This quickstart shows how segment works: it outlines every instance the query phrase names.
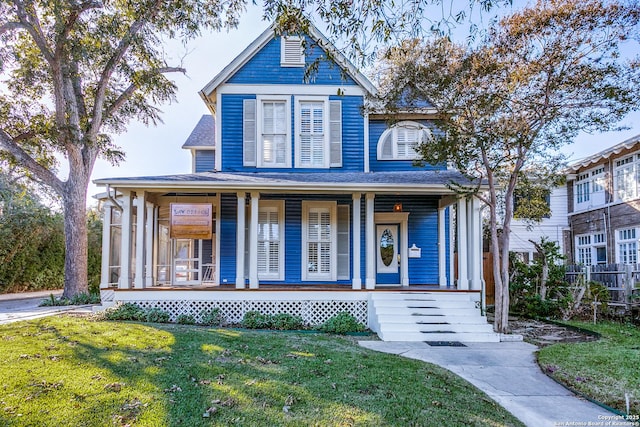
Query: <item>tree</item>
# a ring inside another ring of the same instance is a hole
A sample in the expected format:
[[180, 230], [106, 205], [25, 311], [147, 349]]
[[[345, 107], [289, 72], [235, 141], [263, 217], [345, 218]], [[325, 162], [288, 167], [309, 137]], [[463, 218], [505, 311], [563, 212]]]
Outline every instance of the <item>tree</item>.
[[[489, 223], [496, 291], [495, 330], [502, 333], [508, 331], [509, 287], [509, 241], [515, 191], [524, 171], [553, 172], [552, 164], [560, 164], [557, 149], [570, 141], [581, 131], [612, 131], [626, 113], [640, 107], [640, 69], [637, 58], [625, 61], [620, 54], [620, 45], [631, 35], [638, 36], [639, 6], [633, 2], [586, 0], [540, 0], [537, 4], [503, 18], [479, 46], [460, 46], [445, 38], [424, 42], [410, 40], [388, 50], [380, 68], [382, 92], [377, 102], [392, 111], [401, 103], [404, 109], [418, 109], [427, 100], [438, 115], [437, 123], [441, 132], [434, 133], [433, 140], [418, 147], [422, 158], [429, 163], [449, 162], [486, 186], [486, 192], [479, 192], [479, 187], [472, 188], [456, 186], [457, 190], [480, 198], [489, 208]], [[504, 214], [499, 216], [500, 198], [504, 199]]]
[[[176, 88], [165, 74], [185, 71], [180, 67], [167, 64], [161, 42], [167, 38], [179, 38], [185, 41], [197, 36], [202, 29], [218, 30], [236, 26], [239, 14], [244, 11], [246, 0], [216, 1], [212, 0], [2, 0], [0, 4], [0, 72], [4, 79], [4, 90], [0, 90], [0, 156], [24, 169], [34, 179], [52, 188], [61, 199], [64, 212], [65, 246], [64, 297], [69, 298], [76, 294], [87, 291], [87, 238], [86, 195], [91, 172], [98, 157], [105, 158], [116, 164], [124, 155], [112, 140], [112, 136], [124, 130], [131, 119], [154, 124], [160, 120], [158, 104], [172, 100]], [[59, 178], [56, 174], [60, 157], [66, 161], [68, 172], [66, 179]]]

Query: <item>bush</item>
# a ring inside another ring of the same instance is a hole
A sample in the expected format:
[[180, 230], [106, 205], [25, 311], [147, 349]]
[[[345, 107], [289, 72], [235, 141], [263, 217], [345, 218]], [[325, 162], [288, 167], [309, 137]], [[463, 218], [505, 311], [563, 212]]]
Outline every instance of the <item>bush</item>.
[[358, 322], [356, 318], [347, 312], [341, 312], [326, 321], [320, 328], [321, 331], [329, 333], [344, 334], [350, 332], [361, 332], [366, 330], [365, 326]]
[[220, 308], [216, 307], [210, 310], [203, 310], [200, 314], [201, 319], [200, 323], [204, 325], [215, 326], [219, 326], [223, 324], [225, 319], [221, 313]]
[[60, 297], [59, 299], [55, 297], [51, 293], [49, 298], [44, 300], [40, 304], [40, 306], [59, 306], [78, 305], [99, 304], [101, 301], [99, 293], [80, 293], [75, 295], [70, 299]]
[[159, 308], [155, 307], [150, 309], [146, 311], [146, 315], [145, 319], [147, 322], [158, 323], [168, 323], [170, 320], [170, 315], [168, 312], [164, 311]]
[[125, 303], [113, 308], [106, 309], [103, 317], [107, 320], [122, 320], [145, 321], [146, 319], [146, 313], [144, 309], [135, 304], [131, 303]]
[[270, 321], [272, 329], [283, 330], [294, 330], [303, 328], [303, 321], [300, 316], [296, 316], [286, 313], [282, 313], [271, 316]]
[[272, 326], [270, 316], [264, 315], [257, 311], [249, 311], [245, 313], [242, 322], [242, 326], [249, 329], [268, 329]]
[[179, 314], [176, 319], [176, 323], [181, 324], [188, 325], [192, 325], [196, 324], [196, 320], [195, 320], [194, 316], [186, 314]]

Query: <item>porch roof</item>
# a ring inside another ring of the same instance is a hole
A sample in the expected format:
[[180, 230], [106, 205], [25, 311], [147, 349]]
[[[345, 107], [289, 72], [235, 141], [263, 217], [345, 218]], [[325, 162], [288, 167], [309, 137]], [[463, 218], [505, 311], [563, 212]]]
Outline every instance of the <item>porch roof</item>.
[[477, 186], [478, 182], [467, 178], [459, 172], [451, 170], [439, 170], [431, 171], [418, 170], [402, 172], [256, 172], [219, 172], [215, 171], [173, 175], [112, 178], [97, 179], [93, 182], [97, 185], [107, 185], [121, 189], [128, 188], [163, 190], [200, 191], [204, 189], [216, 191], [238, 191], [311, 192], [327, 191], [338, 192], [350, 192], [354, 191], [367, 192], [379, 192], [437, 194], [454, 194], [453, 186]]

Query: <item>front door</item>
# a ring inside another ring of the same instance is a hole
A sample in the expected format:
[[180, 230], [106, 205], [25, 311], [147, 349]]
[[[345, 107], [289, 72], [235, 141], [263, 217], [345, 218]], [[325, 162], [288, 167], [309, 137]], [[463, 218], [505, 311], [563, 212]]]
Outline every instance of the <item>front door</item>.
[[202, 240], [190, 239], [174, 239], [173, 264], [173, 285], [187, 285], [200, 284], [201, 268]]
[[400, 272], [400, 265], [401, 261], [399, 253], [399, 249], [401, 246], [399, 228], [399, 224], [396, 223], [392, 224], [376, 224], [376, 250], [377, 254], [376, 269], [376, 280], [377, 284], [388, 285], [401, 285]]

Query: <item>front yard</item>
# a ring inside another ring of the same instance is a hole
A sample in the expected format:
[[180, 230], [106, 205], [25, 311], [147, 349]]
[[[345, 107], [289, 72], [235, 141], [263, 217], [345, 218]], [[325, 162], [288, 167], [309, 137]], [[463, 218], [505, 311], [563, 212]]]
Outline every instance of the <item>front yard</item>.
[[15, 426], [103, 425], [161, 426], [269, 426], [280, 425], [303, 426], [350, 426], [473, 425], [484, 426], [523, 425], [476, 388], [450, 373], [433, 365], [367, 350], [347, 338], [306, 333], [260, 332], [177, 325], [98, 321], [71, 317], [53, 317], [0, 326], [0, 425]]

